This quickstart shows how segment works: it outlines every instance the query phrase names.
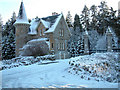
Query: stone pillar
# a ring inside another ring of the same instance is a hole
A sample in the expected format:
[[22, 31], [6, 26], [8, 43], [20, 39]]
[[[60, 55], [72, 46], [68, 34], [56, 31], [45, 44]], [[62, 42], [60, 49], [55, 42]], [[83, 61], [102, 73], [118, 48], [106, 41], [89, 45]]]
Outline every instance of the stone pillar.
[[89, 32], [85, 31], [84, 36], [84, 54], [89, 54], [89, 50], [88, 39], [88, 33]]
[[111, 52], [112, 50], [112, 34], [110, 28], [108, 26], [108, 29], [106, 33], [107, 37], [107, 52]]
[[2, 26], [0, 24], [0, 62], [2, 59]]

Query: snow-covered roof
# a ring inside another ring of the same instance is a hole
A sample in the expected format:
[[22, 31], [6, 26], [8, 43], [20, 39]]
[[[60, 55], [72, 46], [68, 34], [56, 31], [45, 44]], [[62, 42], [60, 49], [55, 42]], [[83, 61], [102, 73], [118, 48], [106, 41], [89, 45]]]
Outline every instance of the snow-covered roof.
[[62, 16], [62, 14], [59, 14], [55, 20], [54, 24], [44, 33], [49, 33], [54, 32], [54, 31], [60, 20]]
[[47, 28], [51, 27], [50, 26], [50, 22], [46, 21], [42, 19], [41, 20], [42, 24]]
[[29, 41], [28, 43], [41, 41], [45, 41], [49, 39], [47, 38], [37, 38], [39, 39], [34, 39]]
[[31, 23], [30, 30], [28, 34], [35, 35], [33, 34], [37, 34], [37, 31], [36, 30], [40, 22], [40, 19], [38, 18], [34, 19], [32, 19]]
[[45, 26], [45, 28], [49, 29], [45, 32], [43, 33], [49, 33], [54, 31], [59, 21], [62, 16], [62, 14], [57, 14], [59, 15], [55, 15], [42, 18], [36, 18], [31, 21], [31, 23], [30, 30], [28, 34], [35, 35], [33, 34], [37, 34], [37, 31], [36, 30], [40, 22]]
[[16, 20], [15, 24], [29, 24], [26, 13], [25, 8], [23, 3], [22, 1], [20, 7], [19, 11], [18, 16]]

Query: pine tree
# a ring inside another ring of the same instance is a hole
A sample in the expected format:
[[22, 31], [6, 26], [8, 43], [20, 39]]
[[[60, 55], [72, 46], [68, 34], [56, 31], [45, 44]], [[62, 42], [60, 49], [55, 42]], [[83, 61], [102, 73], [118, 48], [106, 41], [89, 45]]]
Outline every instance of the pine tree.
[[77, 26], [79, 28], [82, 33], [82, 24], [81, 26], [79, 15], [76, 14], [74, 18], [74, 30], [76, 30]]
[[68, 27], [73, 27], [72, 22], [72, 17], [70, 13], [70, 11], [68, 11], [68, 13], [66, 17], [66, 21], [68, 25]]
[[90, 9], [91, 13], [91, 20], [90, 27], [91, 25], [91, 30], [97, 30], [98, 27], [97, 26], [98, 21], [97, 20], [97, 6], [93, 5], [92, 5]]
[[90, 30], [89, 29], [90, 25], [90, 20], [89, 15], [90, 13], [88, 7], [85, 5], [82, 12], [81, 17], [81, 21], [84, 29]]
[[109, 9], [106, 2], [104, 1], [102, 1], [98, 7], [99, 7], [98, 17], [97, 21], [98, 19], [98, 28], [99, 26], [98, 32], [101, 34], [103, 34], [106, 30], [109, 24]]

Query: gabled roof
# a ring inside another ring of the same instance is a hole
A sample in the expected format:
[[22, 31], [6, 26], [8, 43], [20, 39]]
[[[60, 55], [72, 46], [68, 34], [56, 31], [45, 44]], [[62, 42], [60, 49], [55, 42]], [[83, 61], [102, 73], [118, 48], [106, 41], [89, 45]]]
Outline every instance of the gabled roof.
[[26, 13], [25, 8], [23, 3], [22, 1], [20, 7], [19, 11], [18, 16], [16, 20], [15, 24], [29, 24]]
[[44, 33], [49, 33], [54, 32], [54, 31], [60, 20], [62, 16], [62, 14], [56, 15], [57, 18], [54, 18], [52, 22], [51, 20], [51, 23], [50, 28]]
[[34, 35], [38, 33], [37, 32], [36, 30], [40, 22], [40, 19], [38, 18], [34, 18], [36, 19], [32, 19], [30, 28], [30, 32], [28, 34]]
[[44, 33], [50, 33], [54, 31], [62, 15], [63, 14], [57, 14], [59, 15], [50, 16], [42, 18], [38, 18], [34, 19], [31, 21], [30, 32], [27, 34], [37, 34], [37, 31], [36, 30], [40, 22], [45, 26], [45, 28], [49, 29]]

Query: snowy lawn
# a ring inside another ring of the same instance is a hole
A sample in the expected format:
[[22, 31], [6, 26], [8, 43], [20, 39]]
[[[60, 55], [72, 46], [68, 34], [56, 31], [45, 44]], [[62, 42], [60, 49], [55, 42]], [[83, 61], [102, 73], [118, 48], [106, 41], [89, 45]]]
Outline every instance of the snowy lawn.
[[[82, 79], [80, 75], [76, 75], [69, 73], [68, 72], [70, 68], [70, 66], [69, 62], [74, 59], [75, 60], [82, 57], [92, 57], [90, 56], [79, 56], [81, 57], [71, 58], [72, 59], [58, 60], [54, 61], [54, 63], [47, 64], [43, 64], [37, 63], [30, 65], [26, 66], [22, 66], [16, 67], [9, 69], [7, 69], [0, 71], [0, 74], [2, 71], [2, 88], [118, 88], [118, 83], [111, 83], [104, 80], [105, 81], [99, 81], [99, 82], [93, 79], [90, 80]], [[104, 58], [104, 53], [103, 56]], [[88, 62], [90, 61], [85, 61]]]

